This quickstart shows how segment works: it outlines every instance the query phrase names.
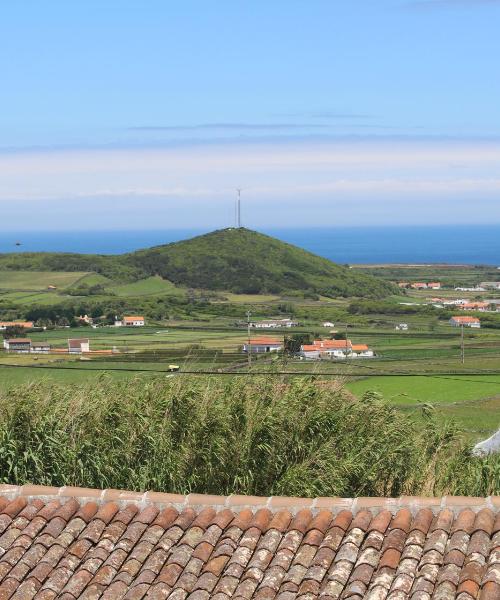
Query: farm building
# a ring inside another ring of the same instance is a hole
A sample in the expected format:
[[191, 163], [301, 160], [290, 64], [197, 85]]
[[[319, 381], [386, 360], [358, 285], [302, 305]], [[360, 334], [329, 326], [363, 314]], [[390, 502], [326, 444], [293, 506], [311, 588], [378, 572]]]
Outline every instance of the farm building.
[[10, 321], [0, 321], [0, 330], [5, 330], [10, 327], [21, 327], [25, 329], [30, 329], [34, 327], [34, 323], [32, 322]]
[[89, 339], [82, 338], [80, 339], [68, 339], [68, 352], [71, 353], [79, 354], [90, 351]]
[[115, 326], [138, 327], [145, 326], [145, 318], [142, 316], [124, 316], [122, 320], [115, 320]]
[[251, 323], [250, 326], [254, 328], [261, 329], [286, 328], [294, 327], [298, 326], [298, 322], [294, 321], [291, 319], [285, 318], [287, 319], [277, 319], [265, 320]]
[[480, 328], [480, 321], [478, 318], [467, 316], [454, 316], [449, 320], [449, 324], [454, 327], [462, 327]]
[[462, 304], [461, 305], [460, 303], [459, 308], [463, 310], [467, 310], [485, 312], [489, 310], [490, 308], [490, 303], [488, 302], [467, 302]]
[[322, 358], [331, 359], [345, 359], [347, 357], [357, 358], [366, 357], [373, 357], [374, 353], [366, 344], [352, 344], [351, 340], [314, 340], [313, 344], [305, 345], [301, 347], [300, 355], [304, 358], [313, 360]]
[[243, 344], [243, 352], [248, 353], [249, 351], [252, 353], [262, 353], [277, 352], [283, 349], [283, 341], [279, 339], [273, 338], [264, 338], [256, 338], [247, 343]]
[[31, 349], [31, 339], [25, 338], [14, 338], [10, 339], [5, 339], [3, 343], [4, 347], [7, 352], [24, 353], [30, 353]]
[[49, 353], [51, 348], [50, 344], [46, 342], [32, 342], [31, 347], [31, 352], [34, 353]]

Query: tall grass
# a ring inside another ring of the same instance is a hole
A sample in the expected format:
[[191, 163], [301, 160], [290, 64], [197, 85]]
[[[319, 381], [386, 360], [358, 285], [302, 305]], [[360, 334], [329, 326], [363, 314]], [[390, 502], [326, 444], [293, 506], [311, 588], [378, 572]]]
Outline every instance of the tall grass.
[[86, 385], [31, 384], [0, 394], [0, 478], [3, 483], [89, 486], [177, 492], [236, 493], [267, 495], [335, 496], [461, 493], [478, 496], [500, 491], [500, 460], [472, 459], [460, 434], [452, 426], [440, 425], [431, 418], [416, 421], [371, 394], [358, 401], [334, 384], [321, 385], [313, 379], [282, 380], [276, 377], [226, 378], [188, 376], [117, 382], [103, 376]]

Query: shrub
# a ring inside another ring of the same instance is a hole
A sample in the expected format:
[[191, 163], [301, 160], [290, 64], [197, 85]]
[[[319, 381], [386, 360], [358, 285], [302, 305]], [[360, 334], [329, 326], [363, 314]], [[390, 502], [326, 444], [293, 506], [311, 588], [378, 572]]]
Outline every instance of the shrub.
[[359, 402], [342, 390], [338, 383], [298, 379], [287, 381], [278, 377], [220, 378], [181, 376], [170, 378], [140, 379], [116, 382], [104, 375], [87, 386], [40, 383], [17, 388], [0, 396], [0, 481], [17, 484], [76, 485], [93, 487], [224, 494], [237, 493], [265, 495], [338, 496], [460, 493], [467, 495], [489, 495], [500, 490], [500, 462], [496, 459], [472, 459], [458, 432], [452, 426], [436, 424], [431, 414], [425, 423], [415, 420], [380, 399], [376, 394], [368, 394]]

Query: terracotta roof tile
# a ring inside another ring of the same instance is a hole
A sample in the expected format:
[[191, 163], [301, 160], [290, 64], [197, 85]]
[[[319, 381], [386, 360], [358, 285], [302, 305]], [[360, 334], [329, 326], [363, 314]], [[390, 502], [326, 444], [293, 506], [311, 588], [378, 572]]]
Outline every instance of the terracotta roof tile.
[[498, 502], [491, 499], [458, 498], [334, 499], [251, 498], [190, 495], [186, 497], [167, 494], [67, 489], [54, 490], [37, 486], [9, 487], [0, 487], [0, 598], [88, 600], [124, 598], [135, 599], [204, 600], [213, 599], [302, 600], [500, 600], [500, 523]]

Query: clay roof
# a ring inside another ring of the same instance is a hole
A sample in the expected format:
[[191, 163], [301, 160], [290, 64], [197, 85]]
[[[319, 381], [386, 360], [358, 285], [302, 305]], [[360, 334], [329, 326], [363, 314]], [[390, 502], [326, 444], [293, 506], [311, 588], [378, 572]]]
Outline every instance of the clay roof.
[[142, 316], [124, 316], [123, 319], [123, 321], [127, 322], [128, 321], [137, 321], [144, 320], [144, 317]]
[[498, 600], [500, 596], [500, 497], [478, 498], [321, 498], [311, 499], [270, 497], [181, 495], [35, 486], [4, 486], [0, 486], [0, 598], [51, 600], [125, 599], [224, 600], [231, 598], [265, 600], [321, 599], [384, 600]]
[[278, 338], [273, 338], [261, 337], [259, 338], [252, 338], [250, 341], [250, 345], [281, 345], [283, 344], [283, 340]]
[[11, 338], [6, 340], [8, 344], [18, 344], [20, 343], [25, 344], [29, 344], [31, 343], [31, 339], [27, 338]]
[[465, 316], [454, 316], [453, 315], [452, 320], [459, 322], [468, 323], [479, 322], [479, 319], [475, 317]]
[[68, 339], [68, 343], [69, 347], [73, 348], [77, 348], [81, 346], [82, 344], [86, 344], [90, 342], [88, 338], [81, 338], [79, 339]]

